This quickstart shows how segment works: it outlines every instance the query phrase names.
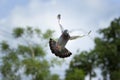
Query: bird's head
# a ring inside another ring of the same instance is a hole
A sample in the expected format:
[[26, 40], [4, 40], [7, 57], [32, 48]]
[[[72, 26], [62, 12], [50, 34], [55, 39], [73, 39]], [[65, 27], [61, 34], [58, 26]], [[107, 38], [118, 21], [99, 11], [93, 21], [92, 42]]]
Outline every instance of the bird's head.
[[64, 30], [63, 34], [66, 36], [69, 36], [68, 30]]

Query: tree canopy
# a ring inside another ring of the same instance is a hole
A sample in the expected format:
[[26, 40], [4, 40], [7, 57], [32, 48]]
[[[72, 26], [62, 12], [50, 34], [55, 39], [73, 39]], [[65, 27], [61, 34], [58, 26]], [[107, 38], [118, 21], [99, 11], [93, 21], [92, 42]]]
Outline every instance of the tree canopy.
[[[95, 47], [91, 50], [89, 52], [87, 51], [83, 51], [78, 54], [80, 55], [76, 55], [71, 61], [70, 66], [69, 64], [69, 68], [66, 72], [66, 75], [65, 80], [72, 80], [74, 79], [70, 78], [67, 77], [78, 77], [75, 79], [74, 80], [78, 80], [79, 78], [84, 77], [80, 80], [84, 80], [84, 79], [87, 75], [91, 76], [88, 78], [91, 80], [93, 76], [94, 77], [96, 76], [96, 72], [93, 70], [96, 68], [100, 68], [101, 72], [102, 72], [103, 80], [120, 80], [120, 18], [116, 18], [118, 19], [113, 20], [110, 25], [110, 26], [106, 27], [108, 28], [100, 29], [98, 30], [99, 34], [103, 36], [101, 37], [97, 37], [94, 39], [95, 45]], [[82, 73], [78, 73], [78, 71], [82, 71]], [[77, 68], [77, 72], [76, 70]]]
[[[48, 48], [45, 48], [47, 44], [49, 39], [52, 35], [54, 31], [50, 30], [46, 30], [46, 32], [42, 32], [40, 29], [36, 28], [35, 29], [31, 27], [27, 26], [29, 27], [24, 28], [20, 27], [14, 28], [12, 34], [13, 38], [12, 39], [16, 41], [12, 43], [14, 44], [9, 43], [9, 40], [0, 42], [0, 54], [2, 55], [0, 59], [3, 62], [0, 65], [0, 72], [2, 76], [1, 79], [4, 80], [23, 80], [27, 79], [34, 80], [60, 80], [59, 76], [56, 74], [51, 74], [49, 67], [50, 68], [53, 64], [54, 66], [55, 60], [54, 62], [52, 61], [56, 59], [50, 60], [48, 61], [45, 57], [47, 53], [46, 50]], [[57, 61], [56, 63], [58, 64]]]

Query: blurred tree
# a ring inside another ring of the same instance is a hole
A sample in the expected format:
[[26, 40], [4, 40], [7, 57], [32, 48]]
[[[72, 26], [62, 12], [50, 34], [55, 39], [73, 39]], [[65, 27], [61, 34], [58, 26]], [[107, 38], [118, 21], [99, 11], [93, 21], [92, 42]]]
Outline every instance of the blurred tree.
[[[31, 80], [51, 80], [49, 79], [55, 80], [59, 80], [59, 76], [57, 74], [53, 75], [51, 75], [50, 70], [49, 71], [50, 66], [54, 64], [55, 62], [55, 61], [51, 63], [50, 61], [48, 62], [45, 58], [46, 52], [46, 48], [45, 48], [47, 43], [49, 39], [52, 35], [54, 31], [50, 30], [48, 30], [44, 33], [42, 33], [40, 29], [36, 28], [37, 29], [34, 29], [31, 27], [24, 28], [18, 27], [13, 30], [13, 34], [12, 34], [14, 38], [13, 40], [15, 41], [14, 44], [12, 44], [6, 41], [2, 41], [0, 44], [0, 54], [2, 55], [1, 59], [2, 63], [0, 65], [0, 72], [2, 76], [1, 79], [3, 80], [25, 80], [25, 79], [23, 79], [23, 76], [26, 76], [26, 79], [31, 76]], [[11, 47], [14, 45], [16, 47]]]
[[70, 69], [66, 70], [66, 75], [65, 80], [84, 80], [85, 76], [84, 71], [82, 69], [78, 69], [76, 68], [74, 69]]
[[95, 51], [98, 56], [97, 62], [98, 66], [102, 69], [102, 74], [104, 78], [104, 80], [107, 80], [108, 78], [107, 76], [109, 75], [110, 76], [110, 80], [117, 80], [117, 78], [120, 80], [120, 76], [119, 78], [117, 76], [115, 79], [114, 75], [115, 76], [119, 75], [120, 67], [120, 18], [113, 20], [108, 28], [106, 28], [99, 30], [99, 33], [103, 35], [102, 36], [101, 38], [96, 38], [95, 41]]
[[59, 76], [55, 74], [53, 74], [52, 76], [51, 74], [51, 79], [48, 80], [60, 80]]
[[[85, 80], [84, 79], [86, 75], [89, 75], [90, 80], [93, 79], [91, 78], [96, 76], [96, 75], [94, 71], [94, 63], [95, 61], [94, 56], [91, 51], [91, 53], [89, 53], [85, 51], [82, 52], [78, 55], [74, 56], [74, 57], [70, 64], [70, 68], [68, 70], [66, 74], [66, 79], [67, 80], [73, 80], [75, 79], [68, 79], [67, 77], [69, 77], [71, 76], [69, 74], [73, 74], [72, 75], [71, 78], [72, 77], [74, 76], [75, 78], [76, 77], [77, 78], [74, 80]], [[79, 75], [77, 77], [76, 76], [77, 75], [73, 75], [74, 73], [75, 74]], [[81, 70], [81, 74], [80, 72]], [[80, 78], [81, 77], [83, 78]]]
[[[75, 77], [77, 78], [74, 80], [83, 80], [85, 78], [79, 79], [81, 76], [81, 74], [84, 78], [88, 73], [90, 77], [90, 80], [91, 80], [91, 78], [96, 76], [96, 73], [94, 71], [95, 68], [101, 68], [102, 72], [103, 80], [120, 80], [120, 18], [113, 20], [110, 25], [109, 27], [102, 29], [99, 30], [99, 34], [102, 34], [102, 37], [96, 37], [94, 41], [95, 43], [95, 48], [89, 52], [85, 51], [82, 52], [78, 55], [77, 55], [71, 60], [69, 68], [66, 72], [66, 76], [65, 79], [68, 80], [73, 80], [75, 79], [70, 79], [74, 77]], [[78, 72], [80, 69], [83, 73], [78, 73]], [[76, 74], [80, 76], [78, 76], [74, 75]], [[77, 69], [78, 71], [74, 71]]]

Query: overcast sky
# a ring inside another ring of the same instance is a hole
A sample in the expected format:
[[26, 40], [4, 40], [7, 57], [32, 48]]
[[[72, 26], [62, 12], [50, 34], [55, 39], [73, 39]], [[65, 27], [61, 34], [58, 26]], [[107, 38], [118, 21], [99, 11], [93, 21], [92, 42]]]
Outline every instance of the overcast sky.
[[[98, 29], [108, 27], [110, 23], [114, 18], [118, 18], [120, 15], [120, 0], [0, 0], [0, 34], [1, 34], [0, 38], [3, 39], [7, 37], [1, 35], [7, 34], [9, 34], [5, 32], [10, 32], [11, 29], [17, 26], [20, 26], [25, 27], [29, 25], [29, 26], [38, 27], [44, 31], [47, 29], [52, 29], [56, 31], [55, 34], [55, 38], [59, 37], [60, 35], [60, 31], [59, 27], [57, 23], [57, 19], [56, 18], [57, 14], [61, 14], [62, 16], [61, 24], [62, 24], [65, 29], [70, 29], [68, 30], [77, 29], [82, 29], [86, 31], [87, 32], [91, 30], [92, 32], [90, 35], [90, 37], [86, 37], [72, 41], [69, 42], [66, 46], [73, 54], [72, 56], [66, 59], [65, 59], [67, 63], [70, 63], [69, 62], [73, 56], [74, 56], [77, 49], [80, 49], [80, 51], [85, 50], [89, 50], [93, 48], [94, 46], [93, 38], [98, 35], [97, 31]], [[64, 74], [58, 72], [63, 71], [69, 66], [67, 65], [69, 64], [64, 64], [62, 70], [59, 70], [59, 67], [55, 68], [54, 72], [59, 73], [62, 77]], [[51, 54], [50, 54], [50, 56], [55, 56]], [[47, 51], [50, 52], [50, 50]]]

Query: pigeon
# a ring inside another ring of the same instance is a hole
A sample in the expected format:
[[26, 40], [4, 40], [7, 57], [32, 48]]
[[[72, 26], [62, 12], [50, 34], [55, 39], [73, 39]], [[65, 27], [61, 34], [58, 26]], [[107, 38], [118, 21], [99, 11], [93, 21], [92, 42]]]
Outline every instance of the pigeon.
[[58, 40], [57, 42], [54, 40], [50, 38], [49, 43], [52, 54], [53, 53], [57, 56], [61, 58], [64, 58], [70, 56], [72, 53], [68, 50], [65, 48], [66, 43], [67, 43], [70, 38], [70, 36], [67, 32], [67, 30], [64, 30], [62, 34]]
[[[49, 44], [50, 48], [52, 53], [61, 58], [65, 58], [70, 56], [73, 54], [65, 47], [68, 41], [71, 40], [77, 39], [77, 38], [85, 36], [86, 35], [80, 36], [71, 36], [70, 37], [69, 32], [66, 28], [65, 31], [60, 23], [61, 16], [59, 13], [57, 17], [58, 19], [58, 23], [60, 27], [62, 35], [61, 33], [61, 35], [58, 39], [58, 41], [56, 41], [51, 38], [50, 37]], [[89, 31], [89, 33], [90, 33], [90, 32]]]

